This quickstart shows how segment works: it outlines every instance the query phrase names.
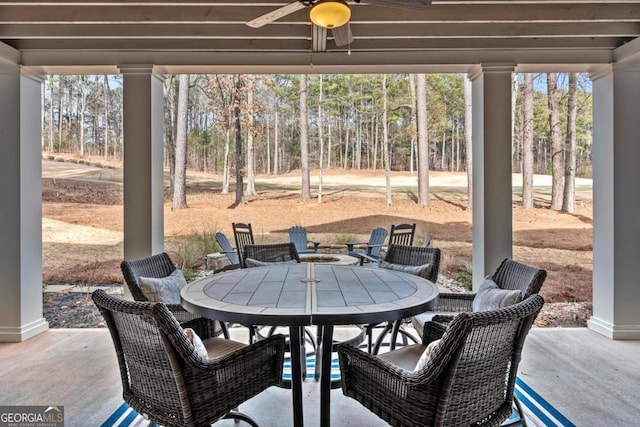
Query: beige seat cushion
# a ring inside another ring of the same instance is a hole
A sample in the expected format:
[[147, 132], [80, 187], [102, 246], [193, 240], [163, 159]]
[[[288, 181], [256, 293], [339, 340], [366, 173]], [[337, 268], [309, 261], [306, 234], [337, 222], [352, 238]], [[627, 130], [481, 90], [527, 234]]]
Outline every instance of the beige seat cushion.
[[412, 317], [411, 322], [413, 327], [421, 338], [423, 334], [424, 325], [428, 322], [432, 320], [434, 316], [438, 315], [453, 316], [459, 313], [453, 312], [425, 312]]
[[410, 371], [414, 370], [418, 361], [426, 349], [427, 347], [421, 344], [413, 344], [415, 345], [410, 345], [385, 353], [379, 354], [379, 358], [403, 369]]
[[189, 341], [193, 344], [195, 353], [202, 358], [207, 359], [220, 357], [246, 347], [246, 344], [241, 343], [231, 340], [219, 338], [212, 338], [208, 339], [203, 342], [193, 329], [189, 328], [185, 328], [184, 331]]

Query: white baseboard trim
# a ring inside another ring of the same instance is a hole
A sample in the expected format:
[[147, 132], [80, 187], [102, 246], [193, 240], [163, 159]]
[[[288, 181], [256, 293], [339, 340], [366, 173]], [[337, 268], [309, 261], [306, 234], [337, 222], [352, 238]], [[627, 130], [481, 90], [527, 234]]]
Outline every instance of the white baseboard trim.
[[587, 322], [587, 327], [592, 330], [610, 339], [617, 340], [640, 340], [640, 325], [614, 325], [610, 323], [594, 317], [591, 317]]
[[19, 327], [0, 327], [0, 342], [22, 342], [42, 333], [49, 329], [49, 324], [44, 317], [37, 320]]

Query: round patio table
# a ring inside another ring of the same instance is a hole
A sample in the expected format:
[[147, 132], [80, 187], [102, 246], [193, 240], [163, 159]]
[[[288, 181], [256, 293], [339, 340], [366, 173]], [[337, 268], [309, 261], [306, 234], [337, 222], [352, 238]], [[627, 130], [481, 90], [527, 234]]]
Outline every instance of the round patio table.
[[401, 272], [375, 268], [307, 263], [282, 263], [263, 267], [235, 270], [203, 278], [188, 284], [181, 292], [182, 304], [186, 309], [199, 315], [217, 320], [252, 325], [288, 326], [290, 330], [291, 350], [293, 410], [295, 427], [303, 427], [302, 392], [302, 335], [304, 326], [318, 325], [322, 328], [320, 426], [330, 426], [331, 358], [334, 325], [366, 324], [397, 320], [415, 315], [432, 309], [438, 294], [438, 289], [433, 283], [421, 277]]

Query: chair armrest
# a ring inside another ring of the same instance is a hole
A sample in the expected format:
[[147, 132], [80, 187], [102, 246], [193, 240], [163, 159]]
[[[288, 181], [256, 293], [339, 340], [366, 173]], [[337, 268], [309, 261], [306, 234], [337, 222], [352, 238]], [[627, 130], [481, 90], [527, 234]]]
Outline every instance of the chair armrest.
[[365, 243], [367, 242], [346, 242], [345, 245], [347, 246], [347, 250], [350, 252], [354, 250], [354, 246], [357, 245], [367, 244]]
[[351, 397], [366, 405], [374, 402], [378, 405], [384, 404], [385, 409], [400, 415], [410, 407], [419, 411], [425, 410], [435, 412], [439, 396], [433, 393], [432, 382], [437, 379], [441, 370], [438, 365], [432, 372], [424, 370], [420, 372], [409, 371], [396, 366], [373, 355], [351, 346], [343, 344], [339, 344], [337, 349], [340, 365], [343, 393], [347, 396]]
[[431, 311], [458, 312], [467, 312], [472, 311], [472, 303], [476, 293], [440, 293], [437, 300], [436, 305]]
[[308, 240], [307, 242], [312, 244], [315, 251], [316, 249], [316, 252], [320, 244], [320, 242]]
[[205, 339], [219, 337], [223, 334], [223, 328], [220, 322], [216, 320], [209, 319], [200, 317], [180, 323], [182, 328], [189, 328], [193, 329], [200, 338], [204, 340]]
[[[423, 345], [427, 345], [433, 341], [441, 338], [445, 331], [447, 326], [446, 323], [442, 323], [434, 321], [430, 321], [425, 323], [423, 330], [422, 343]], [[437, 316], [440, 317], [446, 317], [444, 316]]]
[[[234, 396], [235, 402], [226, 402], [231, 407], [236, 406], [271, 386], [280, 384], [282, 379], [285, 345], [285, 337], [279, 333], [263, 340], [217, 358], [203, 360], [192, 352], [187, 359], [190, 369], [184, 369], [187, 388], [191, 390], [197, 390], [203, 402], [211, 403], [211, 398], [220, 394], [220, 389], [225, 388], [229, 390], [229, 395]], [[245, 380], [238, 381], [237, 376], [239, 372], [249, 376]]]

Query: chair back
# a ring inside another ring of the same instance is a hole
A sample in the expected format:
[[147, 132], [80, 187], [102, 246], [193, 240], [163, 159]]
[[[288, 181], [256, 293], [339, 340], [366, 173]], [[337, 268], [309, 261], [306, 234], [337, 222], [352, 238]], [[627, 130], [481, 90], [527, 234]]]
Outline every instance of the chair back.
[[305, 227], [301, 226], [291, 226], [288, 230], [290, 240], [295, 246], [298, 253], [315, 253], [316, 250], [307, 247], [308, 242], [307, 235], [307, 231]]
[[523, 264], [506, 257], [502, 262], [492, 277], [493, 281], [502, 289], [517, 290], [521, 290], [525, 299], [530, 295], [539, 293], [540, 289], [546, 278], [547, 272], [545, 270]]
[[377, 258], [383, 245], [388, 233], [386, 229], [382, 228], [375, 228], [371, 233], [367, 246], [368, 246], [368, 255], [373, 256], [371, 257]]
[[411, 224], [405, 223], [401, 224], [392, 224], [390, 233], [389, 238], [389, 245], [395, 244], [408, 246], [412, 246], [414, 239], [416, 226], [415, 222]]
[[441, 256], [441, 252], [440, 248], [408, 246], [405, 245], [391, 244], [384, 258], [385, 261], [391, 263], [412, 266], [416, 266], [430, 264], [431, 268], [429, 275], [427, 279], [434, 283], [437, 281]]
[[[457, 315], [449, 324], [440, 342], [442, 353], [435, 356], [435, 364], [443, 363], [444, 370], [440, 376], [442, 382], [434, 425], [498, 425], [509, 417], [512, 412], [516, 375], [525, 339], [544, 302], [543, 298], [538, 295], [533, 295], [519, 303], [499, 310], [476, 313], [465, 312]], [[494, 419], [494, 423], [486, 421]]]
[[227, 257], [231, 265], [239, 265], [239, 258], [238, 254], [234, 248], [233, 248], [225, 234], [221, 232], [217, 232], [215, 235], [216, 240], [222, 251]]
[[92, 293], [92, 298], [105, 320], [115, 347], [120, 370], [124, 400], [139, 413], [151, 415], [154, 420], [169, 424], [175, 424], [177, 419], [181, 422], [190, 417], [191, 410], [183, 375], [179, 371], [192, 347], [177, 321], [163, 303], [128, 301], [112, 297], [101, 290]]
[[275, 263], [291, 261], [301, 262], [299, 255], [293, 243], [289, 242], [285, 243], [265, 244], [256, 245], [252, 244], [245, 245], [244, 248], [242, 261], [246, 269], [246, 259], [249, 258], [266, 263]]
[[247, 223], [232, 223], [237, 252], [239, 255], [241, 268], [245, 268], [246, 266], [244, 263], [242, 255], [244, 252], [244, 246], [250, 244], [255, 244], [251, 224]]
[[148, 301], [139, 286], [139, 277], [163, 278], [168, 276], [176, 270], [176, 266], [171, 259], [168, 254], [163, 252], [152, 256], [129, 260], [123, 260], [120, 265], [125, 281], [135, 301]]

